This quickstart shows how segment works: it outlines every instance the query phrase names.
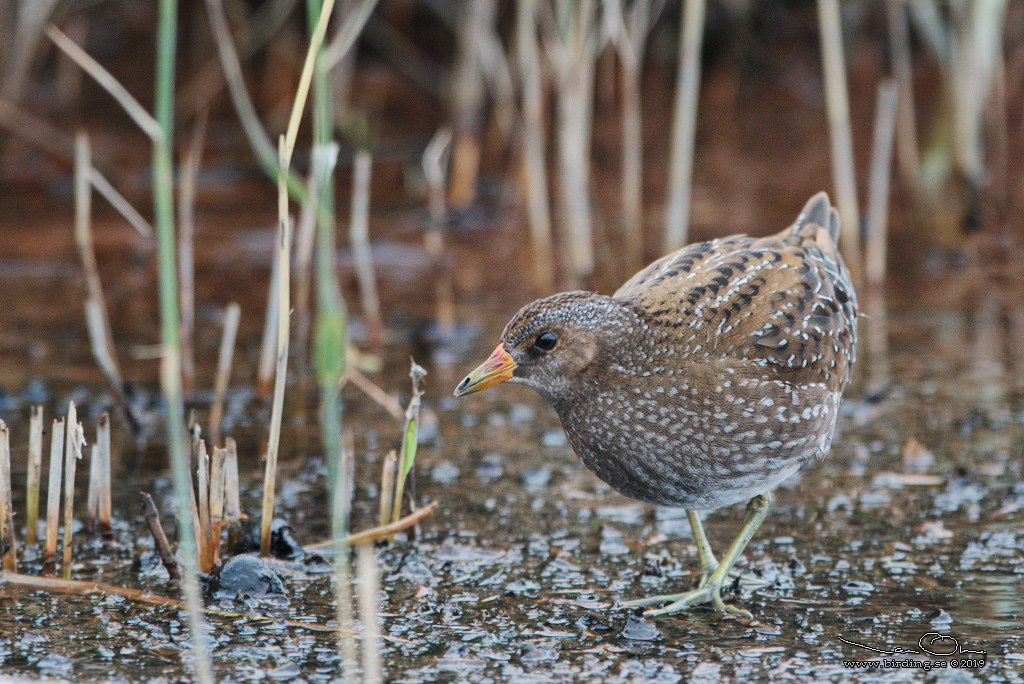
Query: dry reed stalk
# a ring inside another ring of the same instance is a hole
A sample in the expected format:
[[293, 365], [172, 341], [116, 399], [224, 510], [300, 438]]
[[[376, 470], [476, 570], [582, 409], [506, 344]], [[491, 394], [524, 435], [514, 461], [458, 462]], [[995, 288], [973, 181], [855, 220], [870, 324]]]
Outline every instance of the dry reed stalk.
[[169, 545], [168, 540], [161, 523], [158, 511], [150, 495], [144, 492], [140, 492], [143, 499], [144, 516], [151, 532], [154, 542], [154, 546], [171, 580], [181, 582], [181, 574], [179, 566]]
[[272, 388], [272, 380], [275, 360], [274, 355], [278, 325], [277, 317], [281, 307], [278, 300], [280, 289], [280, 265], [275, 252], [275, 257], [272, 262], [264, 329], [262, 336], [258, 363], [256, 396], [264, 401], [270, 393]]
[[332, 546], [334, 553], [336, 618], [338, 623], [338, 647], [342, 659], [343, 679], [347, 682], [354, 682], [358, 657], [355, 634], [352, 605], [352, 585], [350, 573], [350, 564], [351, 560], [348, 546], [343, 535], [347, 532], [350, 504], [351, 466], [353, 462], [351, 433], [345, 435], [338, 465], [338, 480], [332, 488]]
[[339, 15], [340, 26], [334, 38], [324, 48], [320, 58], [324, 69], [330, 71], [348, 54], [365, 26], [377, 4], [377, 0], [361, 0], [358, 5], [346, 9], [350, 10]]
[[200, 506], [198, 502], [195, 478], [192, 473], [192, 465], [195, 464], [197, 477], [202, 459], [200, 453], [205, 447], [201, 438], [201, 431], [200, 426], [196, 424], [194, 411], [190, 411], [189, 418], [189, 433], [190, 439], [188, 457], [188, 505], [190, 509], [195, 546], [197, 557], [197, 573], [203, 566], [204, 550]]
[[[0, 588], [6, 585], [30, 588], [53, 593], [64, 593], [76, 595], [100, 594], [105, 595], [118, 595], [137, 602], [158, 606], [167, 606], [187, 610], [187, 602], [155, 594], [149, 591], [115, 586], [86, 581], [41, 577], [0, 570]], [[216, 610], [200, 607], [202, 613], [236, 620], [276, 622], [280, 621], [289, 626], [320, 632], [333, 632], [337, 630], [321, 624], [261, 615]]]
[[[296, 227], [295, 244], [295, 349], [301, 377], [306, 378], [307, 353], [309, 349], [310, 313], [310, 290], [312, 279], [313, 249], [315, 244], [318, 210], [322, 200], [321, 187], [327, 185], [328, 178], [332, 180], [340, 146], [333, 142], [327, 145], [313, 145], [312, 168], [307, 181], [307, 196], [301, 207], [300, 217]], [[334, 188], [323, 188], [329, 192]]]
[[865, 325], [865, 343], [867, 354], [867, 391], [873, 393], [881, 392], [890, 384], [890, 354], [888, 338], [887, 308], [883, 289], [878, 285], [866, 287], [863, 293], [863, 305], [866, 316]]
[[377, 684], [383, 681], [381, 665], [380, 630], [380, 623], [378, 603], [379, 581], [374, 552], [372, 544], [360, 544], [357, 552], [358, 562], [359, 600], [361, 620], [363, 631], [363, 681], [367, 684]]
[[[274, 0], [263, 4], [238, 25], [233, 34], [228, 33], [231, 48], [239, 64], [251, 58], [273, 38], [287, 21], [299, 0]], [[219, 54], [184, 75], [188, 78], [176, 95], [176, 100], [180, 102], [179, 114], [183, 120], [188, 120], [209, 108], [214, 98], [218, 96], [226, 83], [224, 74], [227, 70], [222, 64]]]
[[10, 448], [9, 433], [6, 423], [0, 419], [0, 568], [6, 571], [17, 572], [17, 549], [16, 532], [13, 519], [13, 495], [11, 481]]
[[914, 99], [912, 62], [907, 12], [904, 0], [886, 0], [888, 19], [889, 42], [892, 64], [892, 71], [898, 88], [897, 105], [896, 140], [897, 160], [905, 185], [916, 193], [919, 189], [919, 156], [916, 126], [916, 111]]
[[199, 444], [197, 463], [198, 504], [199, 525], [197, 529], [197, 545], [199, 549], [200, 563], [201, 572], [208, 573], [213, 569], [212, 557], [210, 553], [209, 544], [211, 526], [210, 493], [210, 460], [205, 441], [201, 440]]
[[81, 451], [84, 444], [84, 438], [81, 425], [77, 420], [77, 411], [73, 401], [69, 403], [64, 455], [65, 462], [64, 475], [64, 507], [62, 543], [62, 571], [64, 579], [70, 579], [72, 558], [73, 512], [75, 476], [77, 461], [81, 460]]
[[47, 501], [47, 517], [45, 537], [43, 568], [43, 575], [54, 575], [56, 567], [57, 540], [59, 521], [59, 514], [64, 443], [65, 421], [61, 419], [55, 419], [53, 423], [49, 464], [48, 492]]
[[1009, 303], [1009, 309], [1007, 313], [1008, 321], [1009, 350], [1017, 350], [1010, 352], [1010, 362], [1013, 368], [1011, 377], [1015, 379], [1013, 387], [1016, 392], [1024, 391], [1024, 302], [1017, 301]]
[[383, 462], [380, 490], [380, 506], [379, 525], [382, 527], [388, 524], [391, 517], [391, 511], [393, 503], [394, 489], [394, 485], [397, 462], [397, 454], [396, 450], [392, 449], [388, 453]]
[[211, 444], [215, 446], [219, 445], [223, 419], [223, 408], [230, 377], [234, 350], [240, 318], [240, 306], [233, 301], [227, 307], [225, 311], [223, 331], [219, 350], [214, 389], [214, 397], [210, 416]]
[[[66, 54], [58, 53], [56, 62], [53, 87], [59, 109], [68, 109], [80, 101], [82, 85], [82, 71]], [[85, 13], [74, 13], [64, 21], [64, 33], [77, 44], [83, 45], [87, 42], [89, 30], [89, 15]]]
[[339, 385], [339, 389], [346, 383], [350, 382], [395, 418], [399, 420], [403, 417], [404, 411], [396, 400], [368, 378], [352, 364], [348, 364]]
[[436, 321], [443, 334], [450, 333], [454, 328], [454, 301], [450, 270], [444, 262], [444, 228], [446, 221], [445, 181], [452, 135], [449, 129], [441, 128], [434, 136], [424, 151], [422, 162], [422, 166], [428, 185], [428, 200], [430, 219], [429, 228], [424, 237], [425, 248], [433, 263], [436, 276]]
[[208, 112], [204, 111], [197, 119], [179, 174], [178, 209], [178, 264], [179, 286], [180, 330], [183, 387], [186, 395], [194, 389], [195, 362], [194, 355], [195, 299], [194, 236], [195, 232], [195, 203], [197, 182], [206, 135]]
[[479, 46], [482, 33], [487, 31], [494, 18], [496, 6], [495, 0], [468, 0], [457, 31], [458, 53], [453, 90], [454, 139], [452, 152], [451, 175], [448, 187], [448, 203], [457, 207], [468, 205], [475, 199], [482, 147], [481, 135], [484, 121], [485, 86]]
[[55, 26], [51, 24], [46, 29], [47, 36], [66, 54], [84, 70], [102, 87], [115, 98], [126, 112], [151, 139], [158, 140], [163, 134], [158, 122], [109, 72]]
[[826, 101], [830, 131], [833, 173], [837, 199], [836, 204], [844, 230], [840, 233], [840, 247], [855, 283], [861, 282], [863, 275], [860, 217], [858, 207], [849, 106], [838, 0], [818, 0], [818, 14], [821, 39]]
[[[346, 546], [350, 547], [373, 542], [387, 538], [399, 532], [412, 527], [434, 512], [437, 507], [437, 501], [432, 502], [403, 517], [395, 523], [390, 523], [347, 535], [343, 540]], [[322, 550], [331, 548], [336, 544], [334, 539], [311, 544], [304, 547], [305, 550]]]
[[57, 158], [64, 161], [73, 161], [74, 153], [74, 140], [63, 131], [56, 128], [47, 122], [23, 110], [8, 100], [0, 99], [0, 127], [8, 130]]
[[399, 29], [378, 14], [370, 17], [361, 37], [415, 87], [440, 101], [445, 95], [446, 85], [453, 80], [448, 69], [425, 51]]
[[652, 0], [634, 0], [628, 13], [624, 12], [620, 0], [604, 0], [604, 17], [613, 24], [610, 30], [620, 60], [622, 89], [621, 218], [625, 247], [627, 273], [637, 272], [644, 265], [643, 250], [644, 246], [643, 233], [644, 224], [643, 209], [643, 177], [642, 170], [643, 148], [641, 105], [641, 74], [648, 36], [653, 24], [664, 5], [664, 0], [660, 0], [657, 7], [652, 7]]
[[559, 92], [557, 112], [561, 217], [567, 227], [567, 238], [563, 245], [563, 258], [570, 287], [583, 287], [594, 272], [594, 255], [590, 187], [593, 88], [597, 29], [595, 25], [596, 4], [594, 0], [560, 0], [556, 4], [556, 18], [560, 39], [554, 56]]
[[369, 214], [370, 180], [372, 161], [370, 154], [365, 150], [361, 150], [355, 155], [349, 237], [353, 255], [363, 310], [371, 341], [376, 346], [382, 343], [383, 336], [383, 327], [379, 297], [368, 232]]
[[99, 457], [99, 449], [97, 445], [92, 445], [89, 450], [89, 477], [87, 493], [86, 518], [85, 529], [90, 535], [95, 533], [97, 526], [99, 503], [99, 497], [101, 482], [99, 471], [100, 462]]
[[130, 415], [127, 399], [124, 393], [122, 377], [116, 361], [109, 316], [106, 307], [93, 242], [91, 220], [91, 152], [88, 136], [81, 130], [76, 136], [75, 173], [75, 221], [74, 230], [75, 240], [83, 266], [86, 283], [85, 313], [93, 353], [102, 371], [117, 395], [126, 415]]
[[11, 36], [10, 58], [3, 66], [3, 76], [0, 89], [4, 97], [15, 101], [19, 100], [26, 84], [44, 27], [58, 5], [59, 0], [34, 0], [36, 1], [18, 3], [17, 19]]
[[[223, 0], [206, 0], [207, 10], [221, 65], [231, 99], [250, 144], [263, 167], [275, 175], [281, 171], [277, 164], [277, 156], [270, 138], [264, 129], [246, 87], [239, 57], [234, 44], [224, 11]], [[209, 105], [209, 99], [204, 107]]]
[[884, 282], [886, 273], [887, 231], [893, 140], [896, 122], [897, 102], [897, 84], [892, 80], [882, 82], [879, 86], [876, 105], [874, 138], [869, 183], [869, 197], [866, 246], [866, 274], [868, 283], [880, 284]]
[[43, 406], [33, 406], [31, 410], [30, 423], [27, 474], [26, 511], [26, 544], [35, 545], [37, 541], [37, 533], [43, 438]]
[[214, 446], [210, 467], [209, 520], [210, 520], [209, 535], [207, 541], [211, 563], [211, 569], [219, 564], [219, 556], [221, 532], [224, 518], [224, 510], [226, 471], [226, 449]]
[[240, 504], [239, 480], [237, 452], [237, 446], [234, 438], [228, 437], [225, 441], [225, 501], [224, 520], [228, 530], [228, 548], [232, 548], [240, 535], [242, 514]]
[[980, 302], [976, 303], [973, 322], [974, 338], [971, 351], [973, 361], [970, 375], [976, 386], [976, 401], [1001, 420], [1008, 419], [1006, 362], [1004, 354], [1006, 333], [1002, 324], [1002, 304], [1000, 294], [991, 290], [985, 294]]
[[112, 526], [112, 481], [111, 474], [112, 462], [110, 428], [110, 417], [107, 412], [100, 416], [97, 429], [97, 444], [99, 448], [100, 464], [100, 476], [101, 482], [99, 494], [98, 518], [101, 537], [107, 541], [112, 541], [114, 537]]
[[522, 173], [525, 189], [534, 261], [534, 275], [538, 288], [546, 294], [554, 289], [554, 263], [545, 153], [546, 148], [543, 95], [543, 75], [537, 38], [537, 0], [521, 0], [517, 7], [517, 22], [516, 35], [522, 93]]
[[101, 173], [94, 166], [89, 169], [89, 179], [92, 186], [103, 197], [145, 238], [152, 238], [153, 234], [152, 226], [130, 203], [127, 199], [123, 197]]
[[[284, 175], [280, 174], [278, 183], [279, 207], [278, 217], [279, 223], [276, 254], [278, 271], [278, 288], [277, 299], [279, 306], [277, 317], [276, 367], [270, 431], [266, 463], [262, 509], [260, 555], [266, 557], [270, 552], [271, 528], [274, 511], [274, 497], [284, 395], [286, 380], [289, 337], [290, 281], [290, 222], [288, 214], [288, 199]], [[280, 141], [280, 162], [282, 170], [289, 168], [289, 152], [283, 137]]]
[[665, 217], [665, 237], [664, 252], [669, 253], [681, 248], [687, 243], [692, 186], [692, 174], [700, 78], [701, 54], [706, 4], [705, 0], [685, 0], [681, 16], [680, 41], [673, 124], [672, 145], [669, 178], [669, 196]]

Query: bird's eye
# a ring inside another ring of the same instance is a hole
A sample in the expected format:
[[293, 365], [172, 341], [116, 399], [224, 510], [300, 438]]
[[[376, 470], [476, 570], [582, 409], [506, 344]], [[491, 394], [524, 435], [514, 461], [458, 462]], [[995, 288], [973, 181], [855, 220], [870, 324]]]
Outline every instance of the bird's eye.
[[534, 344], [534, 348], [541, 351], [551, 351], [556, 345], [559, 337], [553, 332], [548, 331], [540, 334], [536, 339]]

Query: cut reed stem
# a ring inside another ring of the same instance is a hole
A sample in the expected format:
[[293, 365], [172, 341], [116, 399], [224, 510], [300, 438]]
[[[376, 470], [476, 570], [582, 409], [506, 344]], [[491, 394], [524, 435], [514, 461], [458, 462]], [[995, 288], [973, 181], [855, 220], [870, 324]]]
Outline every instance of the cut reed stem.
[[379, 580], [372, 544], [360, 544], [357, 553], [358, 561], [359, 599], [361, 622], [363, 630], [363, 681], [367, 684], [377, 684], [383, 681], [381, 665], [380, 640], [380, 626], [378, 602]]
[[54, 575], [56, 567], [57, 539], [58, 534], [62, 471], [64, 446], [65, 420], [56, 418], [53, 423], [49, 464], [47, 507], [47, 517], [44, 548], [43, 571], [44, 575]]
[[94, 443], [89, 450], [89, 475], [87, 495], [86, 516], [85, 528], [88, 534], [93, 535], [97, 528], [99, 501], [99, 497], [101, 482], [99, 471], [100, 462], [99, 449]]
[[534, 260], [534, 275], [538, 289], [547, 294], [554, 289], [554, 262], [545, 152], [546, 147], [543, 96], [543, 78], [537, 36], [537, 0], [521, 0], [517, 6], [517, 22], [516, 35], [522, 93], [523, 138], [522, 143], [522, 173], [526, 196]]
[[561, 0], [555, 4], [561, 42], [555, 60], [559, 81], [559, 93], [557, 110], [561, 215], [567, 227], [567, 239], [564, 244], [564, 259], [571, 287], [583, 287], [592, 276], [594, 269], [590, 184], [592, 121], [592, 102], [597, 33], [596, 20], [596, 2], [592, 0]]
[[74, 402], [70, 402], [68, 411], [64, 455], [64, 507], [62, 545], [62, 571], [64, 579], [70, 579], [72, 562], [73, 510], [75, 477], [77, 461], [81, 459], [81, 449], [84, 443], [81, 425], [77, 421], [77, 412]]
[[354, 681], [358, 657], [356, 645], [352, 605], [352, 588], [350, 572], [350, 559], [349, 546], [345, 543], [349, 523], [351, 482], [351, 468], [353, 461], [351, 438], [349, 433], [341, 450], [337, 471], [338, 476], [332, 487], [332, 520], [331, 524], [335, 574], [334, 582], [337, 620], [339, 625], [338, 644], [340, 654], [342, 658], [343, 678], [347, 681]]
[[206, 134], [208, 112], [204, 111], [198, 118], [193, 129], [192, 136], [179, 175], [178, 212], [178, 249], [180, 330], [182, 353], [182, 369], [183, 387], [186, 394], [194, 390], [194, 372], [195, 284], [194, 249], [196, 186]]
[[40, 484], [43, 440], [43, 406], [33, 406], [31, 410], [30, 423], [27, 474], [26, 513], [26, 543], [32, 545], [37, 543]]
[[6, 423], [0, 419], [0, 566], [4, 571], [17, 572], [17, 544], [13, 516], [13, 495], [11, 481], [10, 446], [9, 433]]
[[861, 245], [862, 237], [856, 189], [853, 146], [838, 0], [818, 0], [818, 13], [821, 38], [826, 100], [830, 131], [833, 173], [837, 198], [837, 207], [844, 230], [841, 232], [840, 245], [855, 283], [859, 283], [863, 276], [862, 250]]
[[221, 443], [220, 437], [222, 428], [224, 403], [230, 378], [234, 351], [240, 318], [240, 306], [232, 301], [225, 310], [224, 325], [219, 351], [214, 390], [214, 395], [210, 418], [211, 443], [215, 446]]
[[436, 318], [439, 329], [444, 333], [450, 333], [454, 327], [454, 307], [451, 274], [444, 261], [444, 229], [446, 222], [445, 180], [447, 173], [448, 159], [452, 136], [450, 129], [442, 128], [433, 137], [423, 153], [422, 166], [428, 185], [430, 224], [424, 238], [425, 248], [433, 263], [437, 285], [436, 301], [437, 309]]
[[224, 509], [226, 473], [226, 449], [218, 447], [214, 447], [210, 465], [209, 498], [209, 531], [206, 543], [208, 547], [207, 555], [211, 563], [211, 570], [219, 564], [219, 555], [221, 532], [224, 516]]
[[280, 309], [278, 298], [280, 290], [280, 265], [275, 253], [272, 262], [264, 328], [261, 342], [257, 373], [257, 383], [256, 394], [259, 399], [264, 400], [269, 396], [272, 390], [272, 382], [275, 358], [274, 353], [276, 346], [276, 341], [278, 325], [277, 317]]
[[208, 573], [213, 570], [213, 561], [209, 546], [209, 541], [211, 536], [210, 497], [211, 486], [210, 473], [210, 460], [205, 441], [200, 441], [199, 445], [197, 463], [198, 503], [199, 525], [198, 540], [201, 572]]
[[238, 463], [236, 441], [229, 436], [225, 441], [225, 503], [224, 520], [228, 530], [227, 540], [229, 549], [232, 548], [240, 535], [242, 515], [240, 501]]
[[110, 322], [105, 303], [93, 242], [91, 220], [91, 174], [92, 168], [90, 144], [87, 134], [81, 131], [76, 135], [75, 160], [75, 240], [83, 266], [86, 284], [85, 314], [93, 353], [97, 362], [118, 398], [127, 417], [133, 421], [124, 391], [122, 377], [116, 361]]
[[907, 9], [903, 0], [886, 0], [888, 18], [889, 44], [892, 63], [892, 70], [898, 89], [896, 141], [897, 160], [905, 185], [916, 193], [920, 190], [919, 170], [919, 156], [916, 126], [916, 112], [913, 89], [913, 75]]
[[890, 80], [879, 84], [875, 115], [875, 125], [869, 185], [869, 198], [867, 222], [866, 261], [866, 275], [869, 283], [878, 284], [884, 282], [886, 271], [887, 239], [887, 219], [888, 215], [893, 141], [896, 122], [897, 102], [897, 84]]
[[383, 336], [383, 326], [375, 273], [369, 239], [369, 210], [370, 178], [372, 163], [371, 155], [365, 150], [360, 150], [355, 156], [350, 224], [350, 239], [365, 319], [371, 341], [376, 346], [381, 343]]
[[107, 541], [112, 541], [114, 537], [112, 525], [112, 479], [111, 474], [112, 462], [110, 428], [110, 417], [107, 412], [100, 416], [97, 429], [97, 445], [99, 449], [100, 467], [100, 481], [98, 513], [99, 530], [102, 538]]
[[[278, 289], [277, 338], [276, 367], [269, 439], [264, 480], [264, 489], [262, 507], [260, 556], [266, 557], [270, 554], [271, 529], [274, 511], [274, 497], [285, 385], [287, 377], [287, 363], [289, 335], [290, 283], [290, 221], [288, 215], [288, 199], [283, 173], [279, 178], [279, 225], [276, 254], [278, 273]], [[288, 168], [288, 155], [283, 137], [280, 142], [281, 168]]]
[[672, 146], [669, 176], [669, 196], [665, 217], [665, 238], [664, 251], [669, 254], [681, 248], [687, 243], [692, 189], [692, 175], [701, 67], [701, 54], [706, 4], [706, 0], [684, 0], [681, 18], [680, 37], [672, 138]]
[[380, 490], [380, 504], [379, 525], [382, 527], [388, 524], [391, 519], [391, 514], [393, 502], [397, 461], [397, 454], [396, 450], [392, 449], [388, 453], [383, 462]]

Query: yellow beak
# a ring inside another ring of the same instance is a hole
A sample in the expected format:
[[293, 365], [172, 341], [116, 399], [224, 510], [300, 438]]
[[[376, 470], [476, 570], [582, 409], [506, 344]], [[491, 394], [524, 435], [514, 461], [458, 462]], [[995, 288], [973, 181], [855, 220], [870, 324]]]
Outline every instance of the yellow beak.
[[487, 360], [470, 373], [458, 386], [454, 392], [455, 396], [461, 396], [482, 390], [510, 379], [513, 375], [513, 371], [517, 366], [513, 359], [505, 350], [502, 344], [499, 344]]

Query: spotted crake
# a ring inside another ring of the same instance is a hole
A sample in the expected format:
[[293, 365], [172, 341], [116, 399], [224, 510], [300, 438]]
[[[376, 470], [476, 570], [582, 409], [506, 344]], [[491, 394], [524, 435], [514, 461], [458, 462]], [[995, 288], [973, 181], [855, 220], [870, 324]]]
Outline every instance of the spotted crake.
[[[528, 385], [547, 399], [556, 411], [575, 451], [593, 473], [623, 494], [642, 501], [687, 509], [701, 556], [704, 580], [696, 592], [642, 600], [641, 605], [668, 601], [667, 613], [708, 599], [724, 611], [743, 612], [722, 603], [718, 588], [767, 511], [773, 489], [803, 465], [821, 458], [829, 451], [841, 396], [848, 383], [855, 355], [857, 304], [849, 274], [838, 251], [839, 220], [825, 193], [814, 195], [791, 227], [771, 237], [734, 236], [692, 245], [650, 264], [610, 296], [586, 292], [563, 293], [529, 303], [510, 320], [493, 355], [458, 385], [456, 395], [467, 394], [506, 380]], [[721, 564], [715, 560], [694, 510], [712, 509], [750, 500], [746, 524]]]

